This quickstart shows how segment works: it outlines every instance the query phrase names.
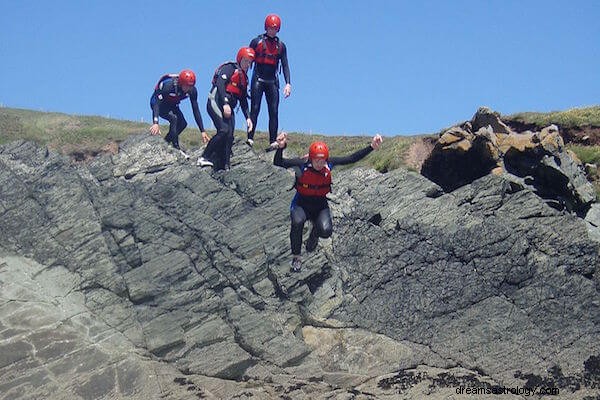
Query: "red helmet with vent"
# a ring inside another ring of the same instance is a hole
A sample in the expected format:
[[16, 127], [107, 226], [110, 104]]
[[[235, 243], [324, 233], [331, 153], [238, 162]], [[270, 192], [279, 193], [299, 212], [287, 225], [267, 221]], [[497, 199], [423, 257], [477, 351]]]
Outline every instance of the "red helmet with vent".
[[265, 31], [269, 28], [275, 28], [277, 32], [279, 32], [281, 25], [281, 20], [279, 16], [275, 14], [270, 14], [266, 17], [265, 22]]
[[312, 159], [318, 158], [323, 159], [328, 159], [329, 155], [329, 152], [327, 144], [323, 142], [317, 141], [319, 142], [314, 142], [310, 145], [309, 150], [309, 158]]

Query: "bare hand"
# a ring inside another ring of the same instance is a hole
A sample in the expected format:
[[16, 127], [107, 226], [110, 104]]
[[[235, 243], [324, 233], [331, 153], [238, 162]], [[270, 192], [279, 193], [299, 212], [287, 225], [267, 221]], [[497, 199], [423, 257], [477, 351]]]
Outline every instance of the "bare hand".
[[288, 82], [288, 84], [286, 84], [283, 90], [284, 97], [286, 98], [290, 96], [291, 92], [291, 86]]
[[287, 134], [286, 132], [282, 132], [277, 136], [276, 141], [277, 143], [279, 148], [283, 148], [282, 149], [286, 147], [287, 138]]
[[231, 108], [229, 104], [225, 104], [223, 107], [223, 114], [224, 118], [228, 119], [231, 118], [232, 112]]
[[383, 140], [382, 136], [379, 134], [377, 134], [373, 137], [372, 141], [371, 146], [374, 150], [378, 150]]
[[247, 125], [247, 132], [251, 132], [253, 127], [253, 123], [251, 119], [249, 118], [246, 119]]
[[201, 132], [203, 144], [204, 142], [205, 144], [209, 142], [210, 138], [207, 134], [206, 132]]
[[160, 131], [159, 124], [156, 123], [151, 126], [150, 131], [151, 135], [160, 135], [161, 132]]

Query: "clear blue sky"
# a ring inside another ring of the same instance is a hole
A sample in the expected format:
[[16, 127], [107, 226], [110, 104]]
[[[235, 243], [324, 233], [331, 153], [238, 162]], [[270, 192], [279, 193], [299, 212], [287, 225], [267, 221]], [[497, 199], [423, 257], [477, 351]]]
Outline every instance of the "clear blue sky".
[[[280, 102], [280, 129], [326, 134], [387, 135], [430, 133], [471, 118], [478, 107], [484, 105], [504, 114], [526, 111], [545, 112], [599, 104], [600, 86], [600, 0], [553, 1], [523, 0], [388, 1], [320, 0], [142, 1], [138, 0], [68, 1], [21, 0], [4, 2], [0, 16], [0, 104], [4, 106], [150, 122], [149, 96], [160, 74], [190, 68], [197, 72], [200, 108], [206, 125], [213, 126], [204, 108], [213, 70], [222, 62], [233, 58], [239, 47], [248, 45], [251, 39], [263, 31], [264, 17], [273, 11], [281, 16], [283, 23], [279, 35], [288, 48], [293, 94]], [[267, 113], [264, 99], [257, 130], [267, 130]], [[181, 106], [190, 124], [194, 125], [188, 100]], [[238, 115], [238, 129], [244, 124]]]

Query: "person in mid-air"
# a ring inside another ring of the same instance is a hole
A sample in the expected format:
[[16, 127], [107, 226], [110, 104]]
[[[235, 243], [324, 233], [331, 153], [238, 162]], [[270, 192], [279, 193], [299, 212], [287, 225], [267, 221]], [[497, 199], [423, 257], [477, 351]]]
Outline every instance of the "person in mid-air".
[[253, 123], [249, 116], [247, 97], [247, 87], [248, 81], [247, 72], [255, 58], [254, 49], [247, 47], [241, 47], [237, 53], [236, 62], [230, 61], [221, 65], [216, 69], [209, 94], [207, 105], [207, 111], [212, 120], [217, 131], [216, 135], [209, 141], [202, 155], [197, 162], [197, 166], [212, 166], [214, 170], [229, 170], [230, 164], [231, 150], [234, 138], [235, 120], [234, 110], [238, 102], [243, 113], [246, 118], [247, 132], [253, 129]]
[[186, 127], [187, 123], [179, 107], [179, 103], [186, 98], [189, 98], [192, 107], [194, 118], [202, 136], [204, 143], [208, 142], [209, 138], [205, 131], [197, 100], [197, 90], [195, 86], [196, 77], [193, 71], [186, 69], [177, 74], [166, 74], [161, 77], [156, 85], [150, 100], [150, 106], [152, 110], [152, 119], [153, 123], [150, 129], [152, 135], [160, 135], [159, 121], [159, 117], [169, 121], [169, 130], [164, 139], [175, 148], [180, 150], [179, 136]]
[[274, 165], [286, 168], [294, 168], [296, 179], [294, 187], [297, 191], [292, 201], [290, 209], [291, 226], [290, 237], [292, 257], [291, 263], [291, 270], [297, 272], [301, 270], [302, 263], [301, 252], [303, 228], [306, 220], [310, 220], [313, 225], [305, 245], [307, 253], [315, 250], [318, 244], [318, 239], [331, 237], [332, 231], [332, 219], [326, 195], [331, 191], [331, 170], [334, 166], [354, 163], [367, 156], [371, 151], [379, 148], [383, 140], [380, 135], [374, 135], [370, 145], [350, 155], [343, 157], [330, 157], [327, 144], [320, 141], [314, 142], [309, 146], [308, 158], [297, 158], [287, 159], [283, 158], [283, 151], [287, 143], [287, 134], [281, 132], [276, 141], [278, 147], [274, 157]]
[[275, 150], [277, 146], [276, 139], [278, 128], [279, 86], [278, 68], [280, 61], [286, 85], [283, 89], [283, 93], [286, 98], [291, 94], [290, 72], [288, 62], [286, 45], [276, 36], [281, 27], [281, 18], [275, 14], [271, 14], [266, 17], [264, 26], [265, 32], [252, 40], [249, 46], [254, 49], [256, 55], [254, 68], [250, 87], [251, 99], [251, 108], [250, 117], [253, 123], [253, 128], [248, 133], [247, 142], [251, 147], [254, 142], [254, 135], [264, 92], [268, 108], [269, 122], [269, 136], [270, 150]]

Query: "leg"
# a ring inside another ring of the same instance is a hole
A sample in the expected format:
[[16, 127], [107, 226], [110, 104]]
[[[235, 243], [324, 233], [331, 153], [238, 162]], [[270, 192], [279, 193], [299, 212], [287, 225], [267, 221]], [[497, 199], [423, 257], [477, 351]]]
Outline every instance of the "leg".
[[251, 97], [250, 118], [253, 123], [253, 128], [248, 134], [248, 139], [253, 140], [261, 105], [262, 97], [264, 90], [264, 85], [258, 79], [255, 73], [252, 78], [251, 87]]
[[327, 207], [320, 211], [315, 221], [314, 222], [313, 229], [318, 236], [322, 238], [329, 238], [332, 234], [332, 219], [329, 207]]
[[235, 122], [235, 115], [233, 115], [228, 119], [224, 121], [228, 124], [227, 133], [227, 137], [225, 142], [223, 158], [224, 162], [223, 168], [226, 170], [230, 168], [230, 161], [232, 153], [232, 148], [234, 140]]
[[179, 136], [187, 126], [187, 121], [186, 121], [184, 116], [179, 107], [176, 107], [176, 109], [172, 111], [175, 113], [176, 117], [176, 129], [174, 134], [175, 135], [171, 137], [173, 145], [176, 149], [180, 149], [178, 138]]
[[161, 117], [169, 122], [169, 130], [165, 138], [168, 143], [173, 144], [173, 139], [176, 135], [178, 120], [178, 116], [175, 108], [171, 108], [167, 109], [160, 109], [160, 117]]
[[290, 238], [292, 255], [298, 256], [301, 254], [302, 236], [303, 227], [307, 217], [304, 209], [300, 206], [295, 205], [290, 211], [291, 223]]
[[306, 248], [307, 252], [311, 252], [315, 250], [318, 244], [319, 237], [326, 238], [330, 237], [332, 233], [332, 224], [330, 210], [327, 206], [325, 208], [319, 211], [317, 216], [312, 222], [312, 228], [309, 237], [306, 242]]
[[269, 120], [269, 142], [272, 143], [276, 141], [277, 134], [278, 128], [278, 117], [279, 95], [279, 90], [277, 81], [272, 83], [266, 84], [267, 86], [265, 92], [266, 101], [267, 101]]
[[209, 99], [207, 106], [207, 111], [217, 131], [216, 135], [209, 141], [202, 155], [202, 158], [213, 162], [215, 169], [223, 169], [223, 162], [222, 156], [229, 129], [229, 126], [217, 112], [213, 107]]

